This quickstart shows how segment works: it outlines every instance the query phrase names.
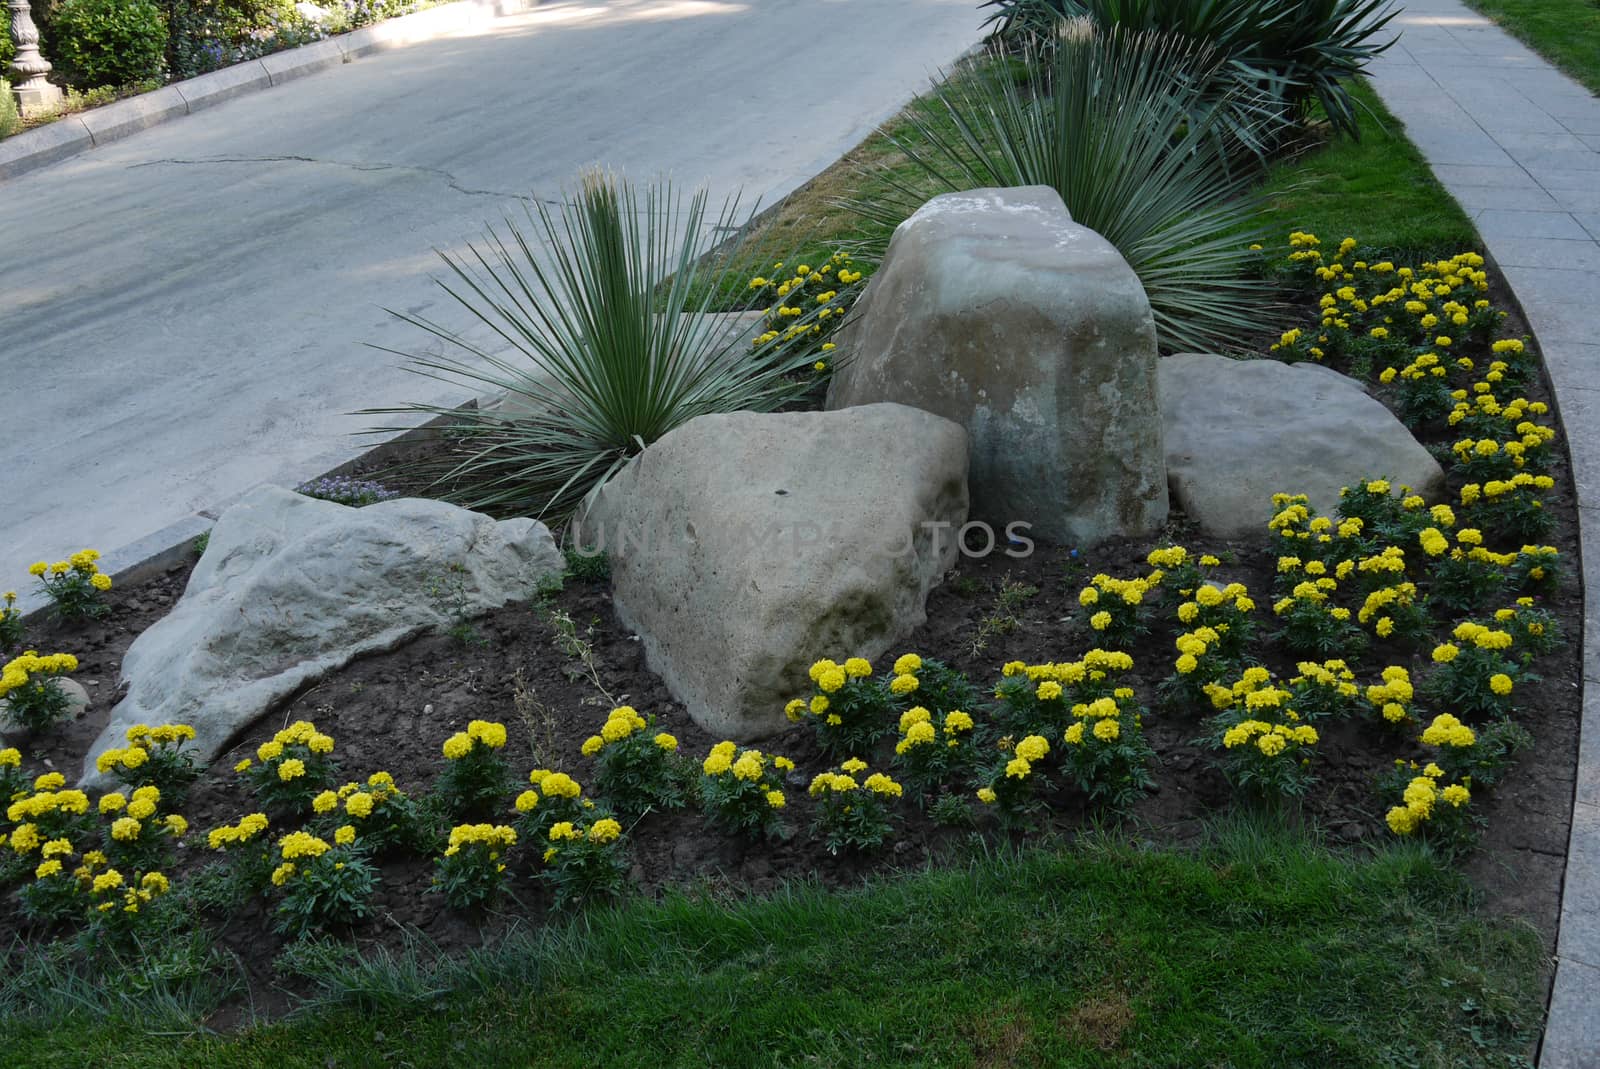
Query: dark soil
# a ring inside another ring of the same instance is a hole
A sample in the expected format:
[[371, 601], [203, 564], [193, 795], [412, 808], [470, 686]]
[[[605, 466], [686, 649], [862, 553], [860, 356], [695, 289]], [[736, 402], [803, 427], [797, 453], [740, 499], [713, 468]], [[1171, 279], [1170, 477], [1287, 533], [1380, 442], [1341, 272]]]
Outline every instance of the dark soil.
[[[337, 739], [336, 757], [348, 779], [387, 769], [408, 793], [423, 795], [442, 765], [441, 742], [474, 717], [504, 722], [511, 733], [505, 754], [518, 780], [533, 766], [561, 768], [587, 784], [592, 763], [578, 752], [613, 704], [630, 703], [680, 738], [681, 752], [697, 763], [718, 739], [700, 730], [648, 669], [639, 642], [617, 623], [606, 584], [572, 580], [542, 605], [516, 604], [476, 620], [474, 642], [433, 635], [355, 663], [305, 691], [249, 729], [196, 786], [185, 811], [194, 828], [173, 871], [180, 875], [212, 862], [203, 834], [254, 809], [230, 767], [291, 720], [308, 718]], [[1559, 520], [1550, 542], [1564, 555], [1563, 583], [1543, 602], [1559, 619], [1568, 644], [1536, 665], [1544, 681], [1520, 689], [1518, 719], [1537, 743], [1492, 795], [1474, 796], [1473, 808], [1487, 820], [1480, 846], [1463, 863], [1489, 914], [1525, 918], [1554, 946], [1574, 782], [1581, 693], [1581, 600], [1572, 481], [1563, 455], [1547, 505]], [[1148, 550], [1173, 541], [1223, 558], [1222, 578], [1244, 582], [1269, 618], [1275, 558], [1265, 539], [1228, 544], [1195, 537], [1177, 516], [1162, 540], [1110, 543], [1084, 552], [1040, 544], [1030, 558], [965, 559], [929, 599], [928, 620], [901, 647], [958, 667], [985, 690], [1005, 661], [1068, 660], [1095, 644], [1077, 603], [1078, 589], [1097, 571], [1125, 577], [1145, 572]], [[831, 857], [807, 836], [811, 805], [803, 787], [827, 765], [805, 727], [765, 745], [797, 761], [785, 813], [793, 836], [772, 845], [745, 843], [713, 827], [694, 809], [648, 816], [628, 831], [633, 883], [648, 896], [674, 885], [706, 892], [771, 890], [784, 880], [813, 878], [842, 887], [889, 866], [918, 866], [963, 847], [977, 833], [999, 835], [982, 813], [974, 829], [943, 827], [906, 803], [893, 845], [880, 858]], [[1194, 739], [1200, 731], [1198, 713], [1163, 709], [1155, 701], [1156, 686], [1171, 669], [1175, 623], [1169, 604], [1151, 634], [1130, 650], [1136, 666], [1128, 682], [1150, 708], [1143, 723], [1158, 756], [1156, 788], [1130, 815], [1134, 832], [1158, 842], [1183, 844], [1198, 835], [1202, 820], [1233, 805], [1231, 790]], [[36, 626], [29, 641], [43, 651], [74, 651], [93, 699], [85, 715], [42, 741], [21, 741], [27, 760], [74, 775], [115, 700], [120, 658], [138, 632], [162, 616], [182, 592], [187, 565], [138, 586], [111, 592], [109, 615], [86, 627]], [[473, 946], [517, 923], [541, 923], [550, 903], [524, 848], [514, 865], [513, 897], [480, 917], [450, 912], [430, 889], [431, 860], [415, 857], [384, 863], [375, 919], [351, 933], [358, 945], [397, 944], [412, 926], [445, 950]], [[1326, 723], [1315, 757], [1316, 782], [1297, 815], [1334, 845], [1355, 851], [1389, 836], [1374, 779], [1399, 757], [1421, 757], [1421, 751], [1365, 722]], [[247, 970], [256, 1011], [283, 1009], [285, 981], [272, 966], [282, 946], [264, 902], [209, 921]], [[567, 612], [593, 651], [604, 693], [555, 642], [550, 613]], [[1063, 787], [1052, 800], [1052, 818], [1033, 837], [1082, 830], [1091, 818], [1078, 794]], [[1297, 659], [1269, 640], [1255, 651], [1279, 676], [1292, 677]], [[1363, 683], [1403, 657], [1389, 648], [1355, 662]], [[1005, 620], [996, 599], [1007, 582], [1037, 589]], [[1430, 643], [1413, 652], [1413, 679], [1422, 677]], [[19, 923], [13, 908], [0, 905], [0, 928]], [[854, 650], [818, 650], [814, 655], [844, 658]], [[1504, 336], [1518, 336], [1526, 328], [1514, 318]], [[1549, 400], [1548, 390], [1535, 385], [1528, 395]]]

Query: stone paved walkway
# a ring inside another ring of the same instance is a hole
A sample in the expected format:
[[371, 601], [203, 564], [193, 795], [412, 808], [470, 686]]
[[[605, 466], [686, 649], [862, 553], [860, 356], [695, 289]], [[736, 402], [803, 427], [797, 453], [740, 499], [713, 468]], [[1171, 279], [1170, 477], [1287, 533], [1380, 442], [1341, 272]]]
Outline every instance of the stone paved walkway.
[[[1402, 31], [1400, 43], [1374, 65], [1374, 85], [1453, 196], [1472, 215], [1485, 244], [1513, 287], [1548, 364], [1571, 453], [1580, 515], [1585, 590], [1600, 591], [1600, 100], [1485, 18], [1456, 0], [1409, 0], [1394, 25]], [[1578, 775], [1560, 924], [1557, 973], [1539, 1065], [1544, 1069], [1592, 1069], [1600, 1064], [1600, 640], [1600, 598], [1586, 597], [1583, 717]]]

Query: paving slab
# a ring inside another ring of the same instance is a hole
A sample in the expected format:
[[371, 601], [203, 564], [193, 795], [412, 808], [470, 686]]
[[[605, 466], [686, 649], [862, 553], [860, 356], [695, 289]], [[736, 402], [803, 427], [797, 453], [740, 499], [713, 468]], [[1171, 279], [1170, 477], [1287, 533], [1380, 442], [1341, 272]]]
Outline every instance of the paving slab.
[[1600, 1015], [1593, 1012], [1600, 1003], [1600, 968], [1576, 960], [1558, 959], [1547, 1027], [1538, 1062], [1539, 1069], [1591, 1069], [1600, 1064]]

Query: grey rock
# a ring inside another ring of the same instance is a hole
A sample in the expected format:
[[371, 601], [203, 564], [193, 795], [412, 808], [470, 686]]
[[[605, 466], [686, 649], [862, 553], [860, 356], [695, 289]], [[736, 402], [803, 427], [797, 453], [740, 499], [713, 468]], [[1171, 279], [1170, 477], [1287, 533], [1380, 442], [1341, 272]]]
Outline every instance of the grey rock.
[[1033, 536], [1064, 544], [1089, 545], [1111, 536], [1152, 534], [1167, 518], [1166, 476], [1157, 403], [1156, 334], [1149, 302], [1136, 274], [1109, 241], [1071, 220], [1059, 195], [1047, 187], [977, 190], [933, 198], [897, 229], [883, 262], [839, 336], [840, 358], [828, 395], [828, 409], [892, 400], [939, 414], [964, 426], [970, 432], [972, 515], [997, 526], [1026, 521]]
[[66, 695], [68, 703], [68, 715], [74, 717], [85, 711], [90, 704], [91, 700], [88, 690], [80, 683], [72, 679], [59, 677], [51, 681], [53, 686], [60, 692]]
[[789, 699], [809, 693], [808, 667], [817, 657], [879, 656], [925, 620], [925, 598], [956, 558], [956, 532], [967, 517], [967, 440], [959, 425], [902, 405], [884, 404], [833, 412], [706, 415], [690, 421], [652, 444], [597, 495], [579, 527], [579, 542], [589, 551], [603, 546], [610, 556], [614, 604], [621, 623], [640, 636], [648, 663], [702, 729], [743, 742], [770, 736], [789, 726], [782, 710]]
[[1272, 360], [1236, 360], [1214, 355], [1181, 354], [1163, 358], [1159, 366], [1167, 471], [1173, 501], [1207, 534], [1228, 539], [1261, 533], [1273, 514], [1271, 499], [1275, 493], [1307, 493], [1313, 511], [1331, 515], [1338, 506], [1340, 488], [1370, 479], [1385, 478], [1434, 500], [1446, 489], [1441, 466], [1386, 407], [1350, 378], [1316, 365], [1291, 365]]
[[457, 566], [465, 612], [482, 612], [531, 595], [540, 576], [561, 570], [564, 560], [545, 526], [528, 518], [500, 521], [434, 500], [400, 499], [357, 509], [263, 485], [219, 517], [208, 548], [171, 613], [138, 636], [123, 659], [122, 679], [128, 690], [85, 760], [84, 784], [96, 785], [95, 758], [120, 742], [133, 723], [188, 723], [196, 729], [195, 756], [212, 761], [238, 732], [290, 694], [361, 655], [391, 649], [423, 633], [450, 625], [455, 605], [430, 596], [428, 587]]

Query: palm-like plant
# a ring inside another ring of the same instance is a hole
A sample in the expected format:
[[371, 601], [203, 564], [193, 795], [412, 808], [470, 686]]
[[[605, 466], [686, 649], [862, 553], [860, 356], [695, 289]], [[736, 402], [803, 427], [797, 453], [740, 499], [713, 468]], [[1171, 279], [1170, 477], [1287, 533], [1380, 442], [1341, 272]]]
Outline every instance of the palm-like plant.
[[1335, 129], [1355, 137], [1360, 135], [1347, 83], [1362, 72], [1371, 59], [1391, 47], [1395, 39], [1380, 40], [1380, 36], [1397, 11], [1390, 0], [987, 0], [979, 6], [996, 8], [985, 24], [995, 24], [998, 37], [1051, 48], [1063, 19], [1085, 16], [1102, 28], [1119, 27], [1128, 31], [1162, 31], [1213, 46], [1225, 61], [1225, 78], [1279, 98], [1290, 113], [1303, 116], [1312, 101], [1318, 103]]
[[798, 372], [813, 360], [802, 343], [751, 348], [748, 321], [709, 313], [719, 287], [706, 277], [742, 260], [737, 238], [714, 258], [704, 255], [728, 233], [747, 231], [734, 198], [708, 227], [706, 192], [696, 191], [687, 204], [668, 182], [651, 185], [640, 195], [625, 179], [592, 171], [555, 212], [541, 202], [528, 212], [533, 237], [508, 218], [505, 237], [493, 231], [461, 257], [440, 252], [450, 274], [438, 283], [465, 310], [473, 331], [490, 335], [486, 341], [421, 317], [390, 311], [444, 343], [442, 356], [386, 350], [406, 358], [409, 371], [505, 397], [504, 403], [484, 412], [417, 403], [372, 412], [450, 417], [442, 430], [459, 458], [437, 474], [444, 495], [469, 507], [560, 521], [648, 444], [697, 415], [738, 410], [772, 411], [795, 399], [811, 385]]
[[[946, 191], [1043, 184], [1058, 190], [1074, 220], [1096, 231], [1116, 246], [1138, 275], [1152, 304], [1161, 346], [1166, 350], [1214, 351], [1262, 328], [1271, 311], [1270, 287], [1250, 272], [1252, 221], [1260, 203], [1250, 191], [1253, 173], [1230, 158], [1252, 108], [1247, 98], [1211, 96], [1218, 56], [1213, 50], [1166, 34], [1080, 28], [1047, 54], [1032, 52], [1025, 59], [1036, 68], [1031, 88], [981, 69], [969, 75], [944, 79], [933, 92], [942, 123], [922, 109], [910, 112], [910, 136], [887, 136]], [[884, 170], [897, 195], [849, 205], [866, 216], [892, 225], [926, 200], [926, 186], [897, 181]]]

